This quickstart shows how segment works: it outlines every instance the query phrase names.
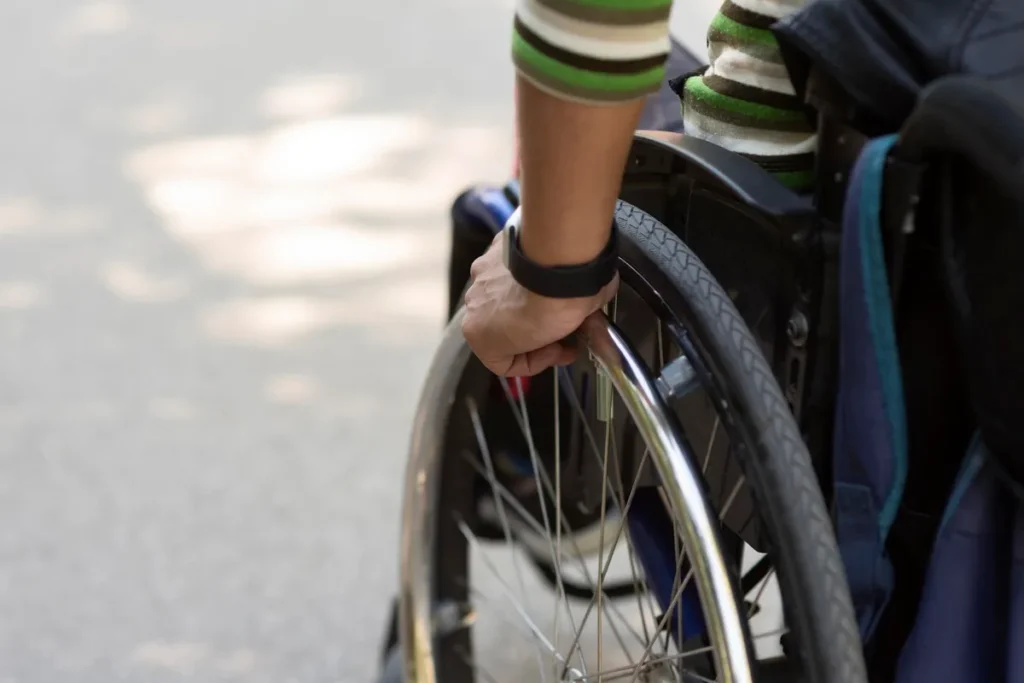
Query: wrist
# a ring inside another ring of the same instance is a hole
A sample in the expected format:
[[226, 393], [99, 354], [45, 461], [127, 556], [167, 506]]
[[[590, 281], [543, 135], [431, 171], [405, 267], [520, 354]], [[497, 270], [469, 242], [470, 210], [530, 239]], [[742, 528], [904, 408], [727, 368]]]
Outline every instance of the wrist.
[[561, 217], [549, 218], [524, 210], [519, 228], [519, 242], [522, 252], [534, 262], [545, 267], [574, 266], [588, 263], [599, 257], [611, 238], [612, 224], [610, 220], [588, 220], [582, 221], [577, 217]]
[[599, 257], [609, 240], [610, 234], [609, 229], [601, 232], [596, 232], [591, 235], [591, 239], [576, 241], [551, 239], [531, 237], [529, 232], [523, 231], [520, 235], [520, 248], [525, 255], [539, 265], [547, 267], [565, 267], [582, 265], [590, 262]]
[[539, 262], [523, 251], [521, 240], [520, 225], [521, 213], [518, 209], [506, 224], [504, 232], [504, 254], [505, 262], [514, 279], [527, 291], [546, 298], [563, 299], [593, 297], [614, 280], [617, 268], [618, 250], [616, 233], [609, 223], [604, 243], [594, 256], [584, 261], [575, 255], [583, 252], [570, 253], [571, 262], [562, 261], [554, 266]]

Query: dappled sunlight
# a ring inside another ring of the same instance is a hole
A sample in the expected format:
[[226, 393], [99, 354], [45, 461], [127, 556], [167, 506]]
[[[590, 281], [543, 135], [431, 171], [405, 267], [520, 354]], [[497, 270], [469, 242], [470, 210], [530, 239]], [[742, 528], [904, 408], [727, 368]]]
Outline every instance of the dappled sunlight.
[[56, 34], [58, 39], [68, 41], [92, 37], [122, 34], [132, 26], [132, 17], [130, 5], [118, 0], [93, 0], [78, 5], [57, 28]]
[[0, 235], [28, 229], [38, 225], [42, 220], [44, 213], [43, 208], [39, 201], [33, 197], [0, 198]]
[[44, 231], [56, 234], [68, 235], [85, 233], [100, 230], [110, 222], [110, 210], [98, 207], [82, 206], [72, 206], [56, 209], [47, 215]]
[[76, 422], [103, 422], [116, 420], [123, 412], [114, 401], [101, 398], [95, 398], [70, 405], [65, 411], [64, 418]]
[[253, 651], [246, 649], [219, 651], [207, 644], [195, 642], [149, 641], [139, 645], [129, 654], [129, 662], [138, 667], [175, 673], [180, 675], [217, 674], [237, 675], [253, 673], [258, 659]]
[[326, 329], [337, 321], [335, 307], [329, 302], [316, 300], [306, 297], [269, 297], [233, 300], [211, 306], [203, 313], [201, 321], [203, 331], [215, 340], [230, 343], [272, 347], [287, 344], [306, 335]]
[[380, 420], [381, 414], [385, 412], [384, 402], [380, 397], [368, 394], [343, 396], [331, 401], [318, 403], [317, 407], [330, 418], [365, 424]]
[[123, 300], [142, 303], [162, 303], [179, 299], [187, 293], [189, 287], [183, 277], [162, 277], [149, 272], [134, 264], [123, 262], [115, 262], [104, 265], [100, 271], [101, 278], [108, 290]]
[[38, 286], [28, 282], [0, 282], [0, 309], [23, 310], [37, 307], [43, 301], [43, 294]]
[[[455, 194], [468, 183], [480, 180], [479, 168], [493, 168], [495, 177], [504, 172], [509, 152], [505, 131], [487, 127], [447, 127], [420, 116], [389, 114], [337, 116], [280, 124], [258, 134], [188, 138], [143, 148], [126, 159], [126, 172], [142, 185], [150, 207], [160, 216], [169, 232], [196, 253], [206, 267], [258, 285], [278, 285], [333, 280], [338, 282], [420, 266], [436, 266], [440, 277], [447, 248], [446, 211]], [[357, 86], [342, 77], [318, 76], [287, 81], [268, 90], [263, 100], [268, 112], [293, 118], [340, 106]]]
[[125, 125], [131, 132], [142, 135], [166, 135], [181, 131], [191, 121], [195, 104], [182, 94], [164, 93], [128, 110], [125, 117]]
[[47, 208], [35, 197], [23, 196], [21, 197], [0, 198], [0, 237], [9, 236], [39, 236], [55, 234], [73, 234], [87, 232], [100, 228], [109, 218], [108, 211], [97, 207], [79, 206]]
[[290, 124], [267, 132], [259, 141], [249, 180], [262, 185], [278, 186], [319, 184], [368, 172], [389, 154], [412, 149], [424, 143], [431, 132], [431, 126], [425, 118], [409, 115], [370, 115], [366, 116], [348, 116]]
[[316, 381], [307, 375], [295, 374], [279, 374], [270, 378], [264, 388], [264, 395], [270, 402], [284, 404], [306, 404], [317, 398], [319, 393]]
[[447, 299], [441, 274], [436, 277], [400, 279], [390, 283], [374, 283], [344, 289], [331, 296], [295, 296], [251, 297], [232, 300], [208, 307], [201, 317], [204, 333], [223, 343], [273, 347], [293, 343], [307, 336], [337, 326], [364, 327], [376, 340], [399, 344], [423, 344], [424, 334], [439, 335]]
[[159, 397], [150, 400], [148, 404], [148, 412], [150, 416], [160, 420], [175, 421], [185, 421], [193, 419], [198, 415], [194, 407], [190, 402], [180, 398], [174, 397]]
[[156, 40], [163, 49], [197, 51], [217, 48], [218, 42], [223, 40], [223, 32], [218, 30], [207, 22], [199, 21], [179, 20], [170, 25], [164, 25], [156, 36]]
[[359, 96], [363, 85], [354, 77], [334, 74], [306, 75], [288, 78], [273, 86], [264, 93], [260, 103], [263, 113], [270, 118], [286, 120], [312, 118], [320, 118], [332, 115]]
[[433, 330], [441, 327], [447, 305], [447, 293], [446, 284], [440, 276], [398, 280], [375, 289], [372, 297], [360, 298], [362, 304], [359, 308], [370, 320], [375, 309], [379, 313], [397, 317], [401, 317], [407, 321], [430, 325]]
[[295, 227], [265, 231], [248, 240], [230, 236], [222, 236], [204, 241], [207, 265], [222, 271], [244, 273], [249, 280], [263, 284], [291, 284], [334, 278], [340, 274], [361, 275], [395, 270], [423, 263], [436, 263], [442, 258], [445, 246], [436, 235], [422, 231], [406, 230], [380, 234], [368, 229], [339, 225]]
[[401, 475], [415, 403], [445, 320], [449, 208], [457, 193], [474, 182], [504, 182], [511, 156], [510, 65], [505, 49], [509, 16], [494, 13], [512, 0], [350, 3], [335, 0], [239, 2], [128, 0], [9, 2], [3, 45], [8, 48], [5, 169], [0, 181], [0, 338], [6, 350], [0, 416], [4, 439], [0, 546], [0, 643], [0, 678], [62, 683], [90, 680], [303, 681], [370, 681], [394, 576]]

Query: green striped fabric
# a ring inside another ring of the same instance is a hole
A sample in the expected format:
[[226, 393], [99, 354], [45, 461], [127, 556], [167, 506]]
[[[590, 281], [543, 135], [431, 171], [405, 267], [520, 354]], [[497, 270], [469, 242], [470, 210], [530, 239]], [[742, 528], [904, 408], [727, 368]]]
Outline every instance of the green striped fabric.
[[784, 66], [779, 46], [770, 28], [776, 20], [800, 7], [806, 0], [726, 0], [709, 27], [708, 42], [710, 65], [702, 75], [687, 78], [679, 92], [682, 100], [685, 133], [711, 141], [751, 158], [788, 186], [799, 191], [810, 190], [814, 179], [815, 131], [802, 103], [795, 95]]
[[[790, 187], [805, 190], [813, 180], [815, 132], [789, 81], [778, 44], [770, 29], [775, 20], [801, 7], [807, 0], [726, 0], [708, 30], [709, 68], [701, 75], [686, 79], [678, 91], [682, 101], [685, 134], [712, 141], [754, 160]], [[672, 0], [518, 0], [512, 44], [513, 59], [520, 74], [540, 88], [559, 97], [591, 103], [628, 102], [655, 92], [663, 81], [669, 45], [668, 22]]]
[[513, 58], [519, 72], [537, 86], [558, 96], [589, 102], [623, 102], [640, 98], [657, 90], [665, 78], [665, 64], [669, 47], [667, 23], [672, 0], [520, 0], [514, 25]]
[[584, 68], [585, 64], [573, 65], [572, 60], [560, 60], [537, 41], [530, 41], [528, 30], [517, 25], [513, 39], [513, 52], [517, 67], [538, 85], [555, 92], [579, 99], [598, 101], [618, 101], [634, 99], [656, 91], [665, 77], [664, 64], [657, 64], [644, 69], [638, 68], [629, 72], [617, 73], [594, 67]]

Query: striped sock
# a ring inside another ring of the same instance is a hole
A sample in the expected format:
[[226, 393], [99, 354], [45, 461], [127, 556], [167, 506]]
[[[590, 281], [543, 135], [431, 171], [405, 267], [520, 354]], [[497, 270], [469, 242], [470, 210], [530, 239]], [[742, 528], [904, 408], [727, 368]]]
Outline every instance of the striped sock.
[[813, 186], [816, 133], [792, 87], [775, 38], [769, 29], [776, 20], [802, 6], [805, 0], [726, 0], [712, 22], [708, 35], [710, 65], [702, 75], [688, 77], [676, 86], [682, 100], [685, 134], [708, 140], [754, 160], [785, 184], [796, 190], [808, 190]]

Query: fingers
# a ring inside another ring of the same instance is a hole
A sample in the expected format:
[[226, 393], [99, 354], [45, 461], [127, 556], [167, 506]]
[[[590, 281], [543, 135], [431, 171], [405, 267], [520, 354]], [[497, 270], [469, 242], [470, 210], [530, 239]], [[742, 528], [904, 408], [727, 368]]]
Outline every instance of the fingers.
[[555, 343], [530, 352], [518, 354], [512, 358], [497, 359], [492, 364], [481, 358], [485, 366], [495, 374], [507, 377], [524, 376], [533, 376], [553, 367], [557, 366], [568, 365], [575, 361], [577, 354], [575, 349]]
[[485, 254], [471, 265], [471, 283], [465, 295], [466, 312], [462, 322], [464, 338], [481, 362], [491, 371], [500, 376], [533, 376], [554, 366], [571, 364], [578, 354], [572, 345], [559, 341], [572, 334], [580, 323], [590, 314], [600, 311], [615, 296], [619, 284], [618, 275], [595, 295], [589, 298], [563, 299], [529, 296], [504, 266], [500, 234]]
[[577, 347], [559, 344], [561, 350], [559, 358], [554, 365], [561, 366], [565, 366], [570, 365], [576, 362], [579, 353]]

